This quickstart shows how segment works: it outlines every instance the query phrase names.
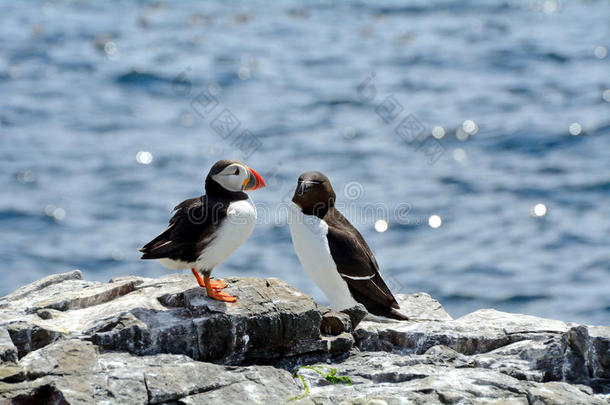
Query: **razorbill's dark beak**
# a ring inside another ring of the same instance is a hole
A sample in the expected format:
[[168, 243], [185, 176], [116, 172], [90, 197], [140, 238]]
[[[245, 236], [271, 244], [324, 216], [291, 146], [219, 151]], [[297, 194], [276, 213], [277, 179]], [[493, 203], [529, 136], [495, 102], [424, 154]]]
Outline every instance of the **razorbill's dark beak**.
[[298, 185], [298, 189], [297, 194], [301, 196], [305, 194], [307, 191], [307, 182], [305, 181], [300, 181]]
[[266, 185], [262, 177], [254, 170], [250, 168], [247, 168], [249, 175], [249, 176], [245, 185], [244, 190], [246, 191], [251, 190], [255, 190], [266, 186]]
[[297, 191], [297, 195], [301, 196], [305, 194], [310, 191], [315, 186], [321, 184], [321, 182], [308, 180], [299, 180], [298, 183]]

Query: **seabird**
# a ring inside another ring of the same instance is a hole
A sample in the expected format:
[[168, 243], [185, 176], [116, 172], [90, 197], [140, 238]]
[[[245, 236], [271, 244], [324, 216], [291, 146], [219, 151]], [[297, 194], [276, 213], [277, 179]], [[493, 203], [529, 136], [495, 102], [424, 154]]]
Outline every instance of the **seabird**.
[[[265, 182], [257, 172], [243, 164], [233, 160], [220, 160], [213, 165], [205, 181], [205, 195], [185, 200], [174, 208], [175, 212], [166, 230], [139, 250], [143, 253], [141, 259], [155, 259], [170, 270], [191, 269], [200, 286], [205, 288], [209, 297], [220, 301], [234, 302], [237, 298], [221, 291], [227, 285], [221, 280], [209, 280], [213, 268], [225, 260], [249, 238], [257, 218], [256, 210], [245, 191], [255, 190], [265, 186]], [[200, 273], [204, 275], [202, 280]]]
[[326, 295], [333, 309], [342, 310], [362, 303], [371, 314], [395, 319], [408, 320], [407, 316], [398, 311], [399, 305], [379, 273], [379, 267], [372, 252], [362, 236], [335, 207], [336, 196], [328, 178], [320, 172], [312, 171], [301, 174], [293, 198], [293, 205], [289, 223], [292, 240], [297, 255], [306, 273]]

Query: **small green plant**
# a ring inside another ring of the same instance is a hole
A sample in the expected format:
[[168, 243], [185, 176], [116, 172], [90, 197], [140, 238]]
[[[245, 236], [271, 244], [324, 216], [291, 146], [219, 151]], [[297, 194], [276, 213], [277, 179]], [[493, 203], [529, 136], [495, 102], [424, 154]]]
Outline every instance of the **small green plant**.
[[352, 383], [351, 379], [347, 376], [336, 376], [337, 370], [337, 369], [332, 368], [330, 371], [325, 377], [325, 379], [332, 383], [337, 384], [346, 384], [351, 386], [353, 384]]
[[334, 368], [330, 369], [328, 373], [326, 374], [323, 372], [312, 366], [299, 366], [293, 373], [293, 378], [299, 378], [303, 384], [305, 389], [304, 393], [296, 397], [290, 398], [290, 401], [294, 401], [302, 399], [310, 393], [310, 390], [303, 376], [298, 373], [300, 369], [304, 368], [313, 370], [328, 381], [334, 384], [341, 384], [352, 385], [351, 379], [347, 376], [337, 376], [338, 369]]
[[299, 374], [297, 374], [298, 370], [298, 368], [293, 374], [293, 378], [300, 378], [300, 379], [303, 384], [305, 389], [304, 393], [298, 396], [290, 398], [290, 401], [294, 401], [302, 399], [310, 393], [310, 390], [303, 376]]

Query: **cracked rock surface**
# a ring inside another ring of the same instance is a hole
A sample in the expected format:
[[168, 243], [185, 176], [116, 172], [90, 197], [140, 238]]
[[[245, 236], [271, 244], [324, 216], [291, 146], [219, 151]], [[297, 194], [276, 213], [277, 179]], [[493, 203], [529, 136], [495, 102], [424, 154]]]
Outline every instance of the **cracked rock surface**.
[[[410, 321], [385, 321], [362, 317], [359, 306], [340, 314], [316, 304], [311, 298], [278, 279], [227, 278], [227, 292], [238, 297], [237, 304], [210, 300], [189, 274], [173, 274], [157, 279], [124, 276], [105, 283], [84, 281], [79, 270], [51, 276], [23, 287], [0, 299], [0, 403], [71, 404], [207, 404], [216, 401], [233, 404], [280, 403], [326, 404], [345, 403], [370, 404], [442, 403], [564, 404], [610, 404], [610, 327], [583, 325], [483, 309], [453, 320], [436, 300], [424, 293], [396, 296]], [[338, 383], [332, 376], [349, 378], [352, 384]], [[310, 364], [314, 369], [296, 367]]]

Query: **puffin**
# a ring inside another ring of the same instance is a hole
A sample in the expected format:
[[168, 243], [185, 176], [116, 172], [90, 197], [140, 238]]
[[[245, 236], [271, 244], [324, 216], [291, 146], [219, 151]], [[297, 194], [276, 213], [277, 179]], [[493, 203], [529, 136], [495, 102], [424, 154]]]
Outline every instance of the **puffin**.
[[142, 253], [141, 259], [155, 259], [169, 270], [181, 270], [190, 268], [199, 285], [205, 288], [209, 297], [218, 301], [235, 302], [237, 298], [221, 290], [228, 285], [221, 280], [211, 280], [210, 276], [213, 269], [227, 258], [248, 239], [253, 230], [257, 216], [256, 210], [245, 191], [255, 190], [266, 186], [263, 178], [254, 170], [242, 163], [232, 160], [220, 160], [213, 165], [205, 179], [205, 194], [199, 197], [187, 199], [176, 206], [168, 227], [159, 235], [138, 250]]
[[332, 309], [339, 311], [352, 307], [360, 303], [364, 305], [369, 313], [379, 317], [408, 321], [408, 317], [399, 311], [400, 307], [381, 276], [377, 262], [370, 248], [360, 233], [335, 207], [336, 196], [329, 180], [324, 174], [311, 170], [300, 175], [292, 201], [289, 222], [291, 236], [296, 255], [309, 278], [323, 291], [330, 302]]

